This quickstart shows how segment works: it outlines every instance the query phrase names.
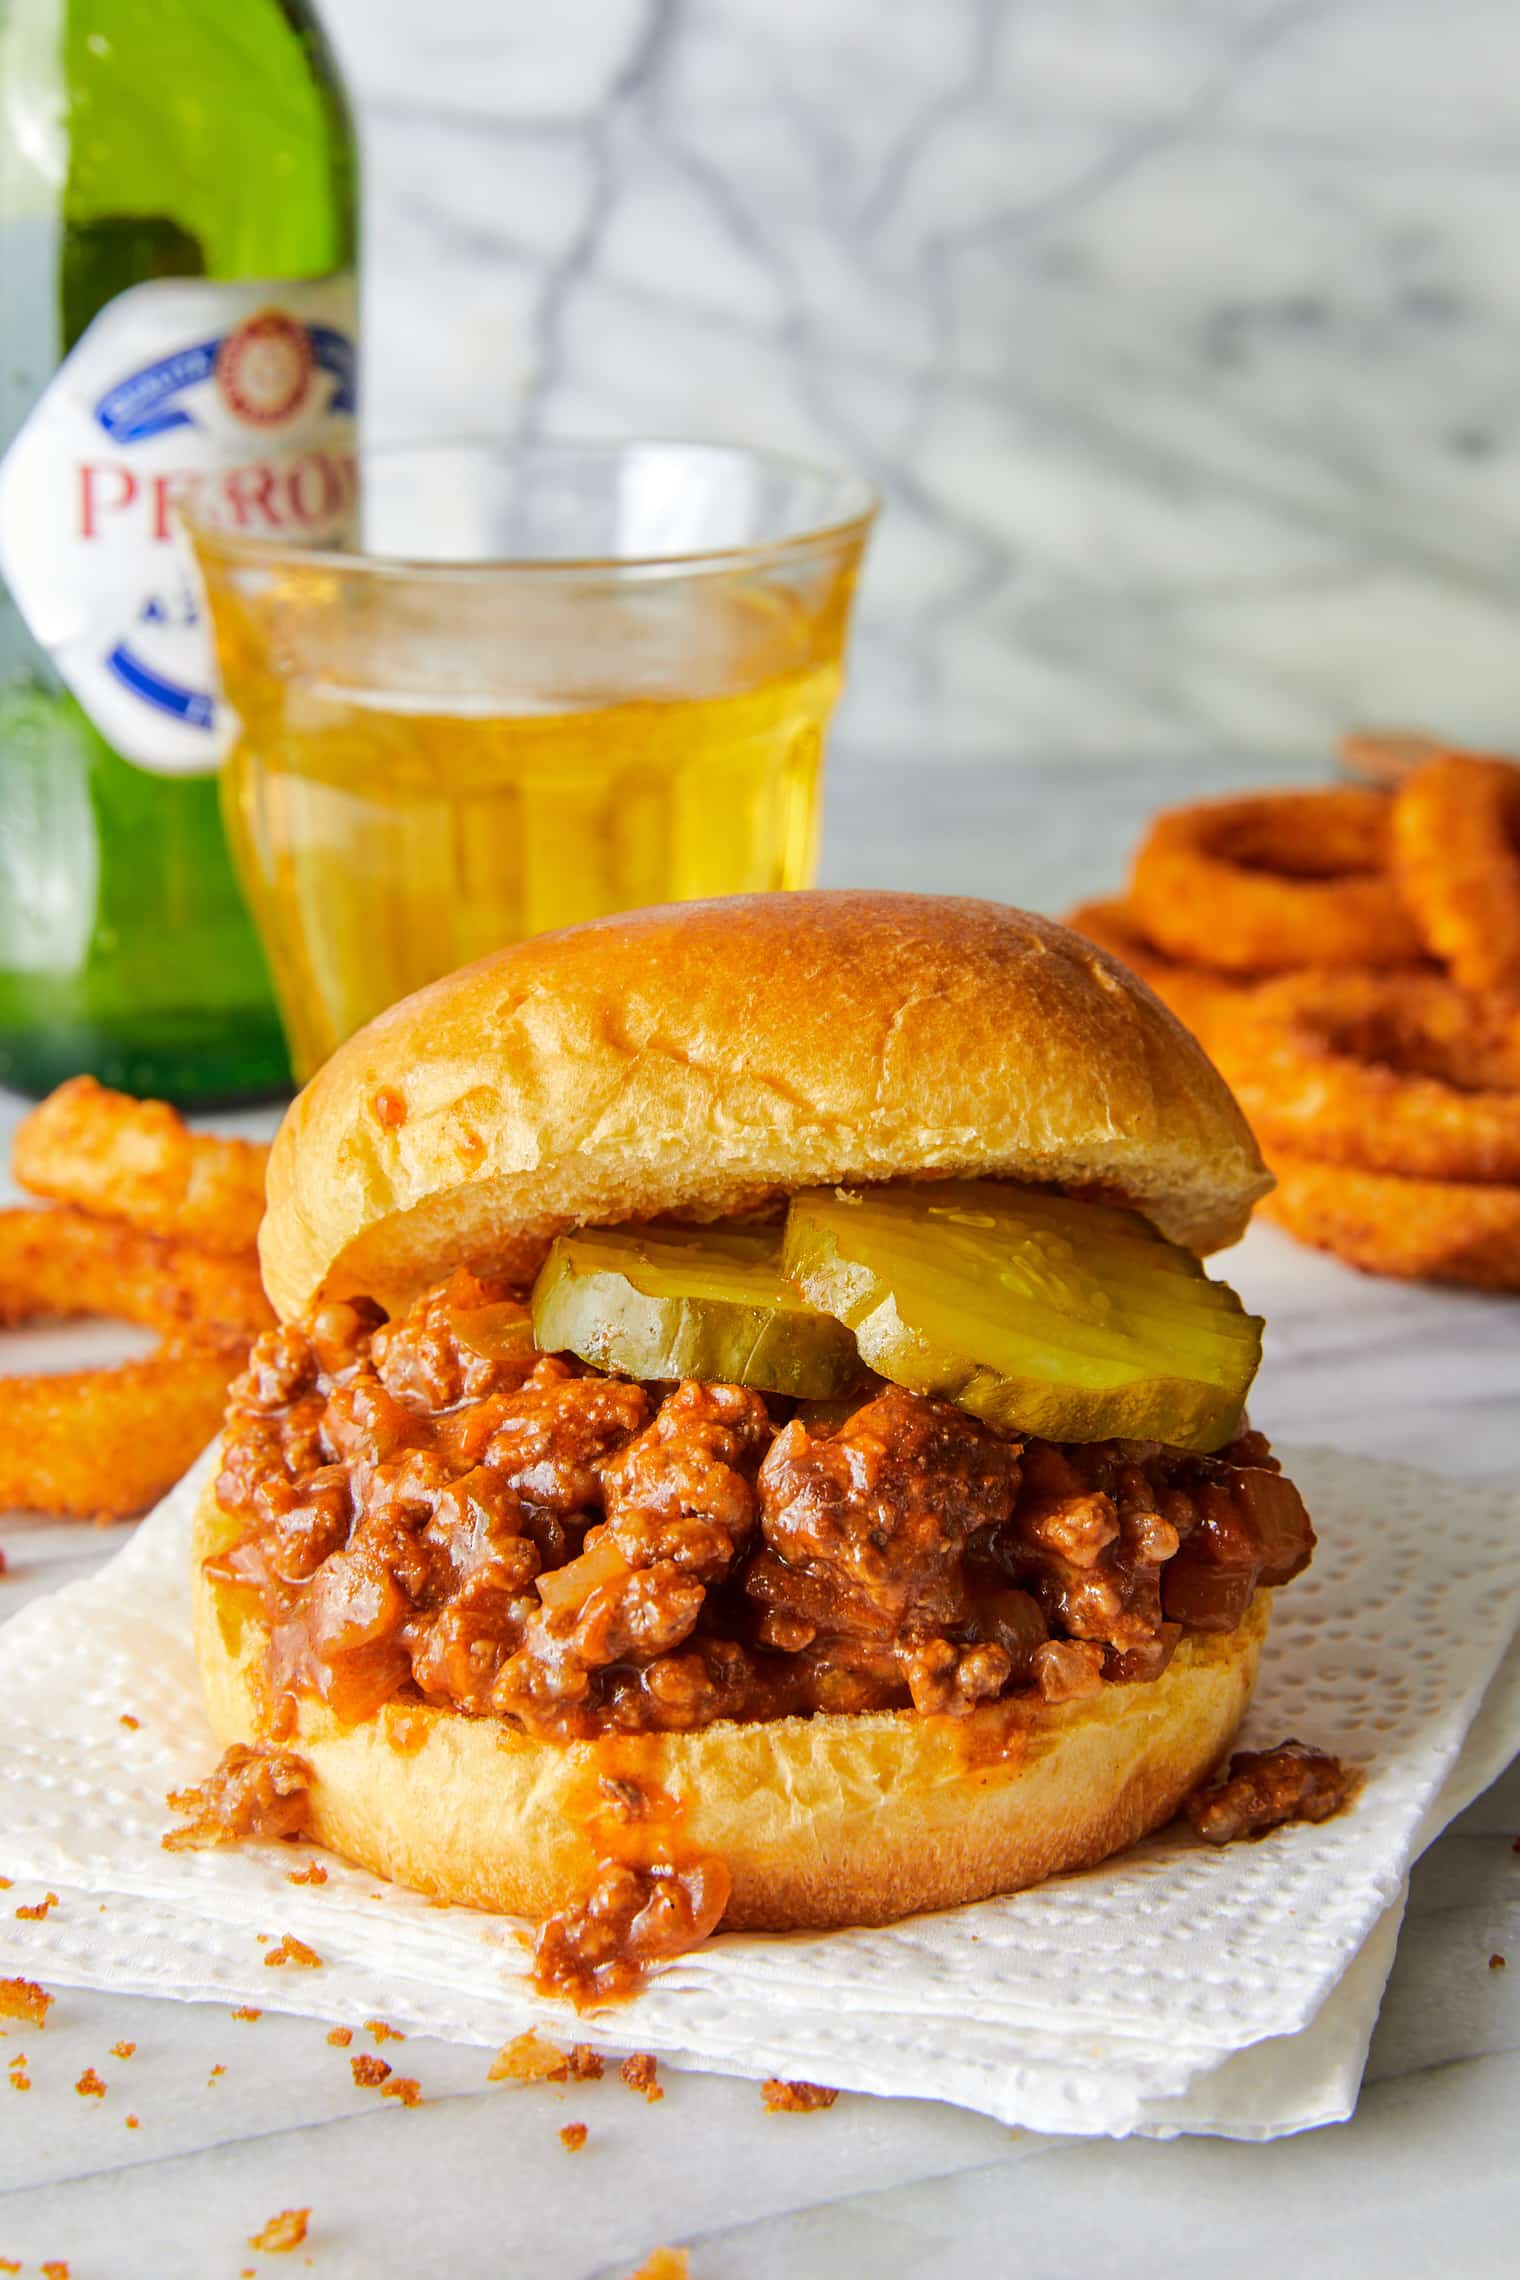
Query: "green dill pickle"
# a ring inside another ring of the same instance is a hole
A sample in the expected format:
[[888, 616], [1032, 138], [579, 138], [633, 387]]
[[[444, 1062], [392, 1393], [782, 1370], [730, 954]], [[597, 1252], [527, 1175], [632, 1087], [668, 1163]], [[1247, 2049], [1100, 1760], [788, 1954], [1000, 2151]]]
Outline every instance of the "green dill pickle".
[[779, 1264], [780, 1229], [641, 1227], [584, 1230], [554, 1241], [531, 1298], [535, 1340], [543, 1351], [572, 1353], [600, 1368], [644, 1380], [698, 1379], [813, 1400], [834, 1400], [863, 1376], [853, 1336], [831, 1313], [815, 1311], [782, 1276]]
[[1227, 1285], [1209, 1279], [1198, 1260], [1126, 1209], [993, 1182], [935, 1181], [805, 1193], [791, 1201], [783, 1247], [783, 1270], [809, 1302], [838, 1316], [853, 1331], [862, 1361], [882, 1376], [915, 1391], [947, 1398], [999, 1427], [1056, 1440], [1149, 1439], [1200, 1451], [1216, 1450], [1235, 1434], [1260, 1358], [1262, 1326]]

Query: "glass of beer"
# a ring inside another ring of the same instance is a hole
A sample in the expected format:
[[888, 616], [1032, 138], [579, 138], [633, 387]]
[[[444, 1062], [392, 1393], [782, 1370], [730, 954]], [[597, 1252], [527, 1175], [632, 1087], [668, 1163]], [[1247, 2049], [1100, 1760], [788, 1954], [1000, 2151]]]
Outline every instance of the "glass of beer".
[[308, 551], [259, 534], [259, 500], [245, 490], [203, 488], [183, 507], [206, 590], [232, 735], [222, 788], [229, 837], [270, 961], [297, 1076], [307, 1078], [343, 1038], [390, 1003], [438, 975], [523, 936], [635, 905], [808, 884], [816, 863], [824, 734], [838, 694], [852, 598], [876, 500], [860, 479], [776, 454], [701, 442], [638, 441], [614, 444], [442, 445], [361, 455], [353, 551]]

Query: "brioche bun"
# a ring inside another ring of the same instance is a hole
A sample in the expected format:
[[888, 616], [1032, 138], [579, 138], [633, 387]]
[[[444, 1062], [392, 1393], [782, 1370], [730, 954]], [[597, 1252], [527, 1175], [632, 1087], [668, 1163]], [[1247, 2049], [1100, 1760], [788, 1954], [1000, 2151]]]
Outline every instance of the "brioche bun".
[[[1186, 1636], [1162, 1677], [1053, 1707], [1026, 1695], [979, 1707], [965, 1719], [927, 1718], [910, 1711], [786, 1718], [637, 1737], [640, 1776], [683, 1802], [682, 1840], [722, 1858], [733, 1880], [724, 1928], [778, 1930], [876, 1924], [1013, 1890], [1104, 1859], [1166, 1822], [1226, 1754], [1249, 1700], [1268, 1619], [1268, 1594], [1259, 1591], [1234, 1632]], [[346, 1729], [315, 1698], [302, 1699], [296, 1731], [281, 1739], [312, 1767], [311, 1833], [347, 1859], [426, 1894], [483, 1909], [541, 1917], [584, 1898], [596, 1863], [583, 1829], [597, 1746], [537, 1742], [495, 1720], [400, 1700]], [[263, 1739], [262, 1661], [269, 1634], [243, 1593], [207, 1575], [201, 1563], [242, 1532], [206, 1487], [196, 1516], [195, 1640], [211, 1723], [222, 1744]]]
[[463, 1262], [533, 1269], [550, 1237], [566, 1227], [669, 1215], [710, 1219], [807, 1186], [943, 1173], [1049, 1183], [1129, 1201], [1170, 1237], [1205, 1252], [1235, 1240], [1271, 1179], [1228, 1089], [1193, 1038], [1135, 976], [1091, 944], [1050, 921], [990, 902], [857, 891], [762, 895], [644, 910], [519, 943], [439, 981], [392, 1008], [342, 1046], [295, 1102], [274, 1144], [260, 1245], [267, 1290], [286, 1318], [322, 1298], [369, 1295], [395, 1312]]

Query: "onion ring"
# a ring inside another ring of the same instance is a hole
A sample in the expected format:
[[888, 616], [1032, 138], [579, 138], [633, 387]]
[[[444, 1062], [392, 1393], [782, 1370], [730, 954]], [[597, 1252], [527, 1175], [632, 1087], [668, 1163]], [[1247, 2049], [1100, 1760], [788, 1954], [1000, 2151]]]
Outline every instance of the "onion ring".
[[1121, 898], [1086, 901], [1068, 913], [1063, 923], [1134, 972], [1199, 1040], [1207, 1043], [1214, 1020], [1240, 1002], [1247, 992], [1240, 979], [1183, 963], [1158, 948], [1141, 929], [1128, 902]]
[[1427, 1280], [1495, 1291], [1520, 1291], [1520, 1186], [1420, 1180], [1320, 1162], [1276, 1148], [1267, 1151], [1278, 1184], [1257, 1209], [1300, 1242], [1332, 1253], [1365, 1272], [1405, 1280]]
[[1410, 776], [1395, 796], [1393, 818], [1393, 863], [1396, 880], [1420, 927], [1429, 950], [1447, 964], [1455, 981], [1468, 991], [1520, 1000], [1520, 768], [1497, 758], [1448, 752]]
[[129, 1223], [154, 1234], [176, 1237], [222, 1251], [252, 1251], [263, 1211], [266, 1146], [192, 1133], [178, 1114], [165, 1103], [132, 1099], [81, 1075], [66, 1082], [28, 1114], [16, 1133], [13, 1156], [14, 1176], [29, 1192]]
[[72, 1516], [120, 1517], [142, 1510], [167, 1490], [217, 1430], [230, 1381], [244, 1365], [251, 1338], [274, 1321], [253, 1258], [215, 1254], [66, 1208], [0, 1210], [0, 1323], [11, 1325], [45, 1316], [94, 1315], [126, 1319], [161, 1331], [161, 1343], [149, 1357], [110, 1368], [0, 1378], [0, 1508], [36, 1509]]
[[243, 1365], [247, 1351], [242, 1341], [224, 1342], [214, 1331], [169, 1334], [149, 1357], [106, 1369], [0, 1378], [0, 1412], [5, 1428], [0, 1444], [0, 1509], [34, 1509], [72, 1517], [121, 1518], [146, 1509], [170, 1488], [218, 1430], [230, 1382]]
[[1130, 906], [1146, 934], [1172, 957], [1243, 975], [1312, 967], [1393, 967], [1414, 964], [1422, 954], [1421, 939], [1388, 871], [1391, 801], [1371, 789], [1342, 787], [1263, 794], [1197, 803], [1157, 817], [1135, 860]]
[[212, 1253], [66, 1208], [0, 1210], [0, 1326], [40, 1317], [117, 1317], [166, 1332], [205, 1327], [249, 1342], [276, 1321], [253, 1257]]
[[1212, 1039], [1215, 1058], [1262, 1142], [1287, 1147], [1304, 1157], [1405, 1176], [1479, 1183], [1520, 1181], [1520, 1018], [1495, 1013], [1445, 981], [1427, 976], [1322, 972], [1278, 979], [1245, 1000]]

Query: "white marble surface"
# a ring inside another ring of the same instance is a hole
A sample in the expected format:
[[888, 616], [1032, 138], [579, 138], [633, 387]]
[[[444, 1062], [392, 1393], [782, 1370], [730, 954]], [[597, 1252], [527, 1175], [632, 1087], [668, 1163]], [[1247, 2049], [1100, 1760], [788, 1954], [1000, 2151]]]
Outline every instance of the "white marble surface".
[[[975, 2269], [1065, 2280], [1104, 2274], [1278, 2273], [1287, 2259], [1303, 2275], [1510, 2273], [1520, 2173], [1512, 2132], [1520, 2065], [1520, 1766], [1466, 1813], [1418, 1867], [1360, 2110], [1353, 2123], [1262, 2149], [1200, 2141], [1112, 2146], [1021, 2136], [941, 2107], [849, 2097], [824, 2116], [767, 2118], [751, 2085], [672, 2075], [664, 2102], [648, 2108], [613, 2079], [572, 2091], [487, 2089], [481, 2054], [417, 2040], [385, 2053], [423, 2083], [424, 2106], [380, 2109], [312, 2022], [64, 1992], [45, 2035], [10, 2028], [0, 2062], [25, 2048], [33, 2089], [0, 2091], [0, 2256], [69, 2259], [73, 2280], [163, 2280], [281, 2269], [244, 2251], [245, 2238], [280, 2207], [311, 2204], [313, 2271], [350, 2280], [466, 2280], [526, 2268], [567, 2280], [622, 2280], [660, 2239], [690, 2246], [693, 2280], [789, 2280], [819, 2274], [927, 2280], [974, 2256]], [[1254, 1415], [1273, 1434], [1399, 1456], [1454, 1476], [1513, 1471], [1520, 1456], [1520, 1303], [1369, 1282], [1260, 1228], [1230, 1260], [1229, 1274], [1271, 1325]], [[1136, 812], [1205, 779], [1188, 771], [1084, 777], [1053, 767], [1010, 781], [976, 766], [923, 773], [836, 770], [824, 867], [832, 878], [1023, 892], [1049, 906], [1114, 876]], [[11, 1569], [0, 1585], [5, 1610], [106, 1556], [113, 1536], [18, 1519], [0, 1528]], [[568, 2118], [590, 2124], [586, 2151], [565, 2155], [555, 2133]], [[104, 2101], [79, 2099], [71, 2087], [88, 2064], [108, 2081]], [[74, 1348], [78, 1332], [53, 1334], [55, 1363]], [[121, 2038], [139, 2046], [128, 2062], [107, 2055]]]
[[1396, 716], [1499, 743], [1513, 734], [1512, 584], [1520, 533], [1516, 354], [1520, 13], [1506, 0], [901, 0], [322, 0], [358, 99], [367, 161], [366, 397], [374, 433], [688, 431], [775, 442], [849, 461], [878, 481], [890, 502], [870, 562], [843, 736], [864, 753], [1197, 755], [1221, 747], [1313, 756], [1348, 719]]

